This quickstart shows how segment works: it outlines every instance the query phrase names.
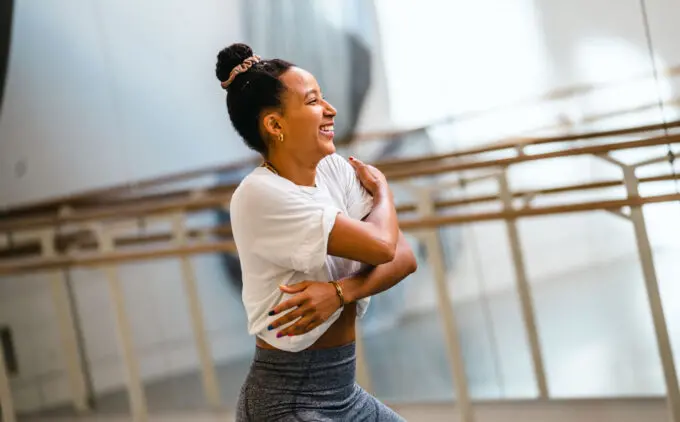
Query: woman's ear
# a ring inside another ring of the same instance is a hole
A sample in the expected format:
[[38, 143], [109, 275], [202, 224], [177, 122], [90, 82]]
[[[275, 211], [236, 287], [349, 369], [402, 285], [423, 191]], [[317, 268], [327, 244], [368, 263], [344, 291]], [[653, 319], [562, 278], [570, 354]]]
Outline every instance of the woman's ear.
[[283, 132], [282, 119], [279, 113], [275, 112], [271, 112], [264, 115], [263, 122], [264, 131], [273, 139], [278, 139]]

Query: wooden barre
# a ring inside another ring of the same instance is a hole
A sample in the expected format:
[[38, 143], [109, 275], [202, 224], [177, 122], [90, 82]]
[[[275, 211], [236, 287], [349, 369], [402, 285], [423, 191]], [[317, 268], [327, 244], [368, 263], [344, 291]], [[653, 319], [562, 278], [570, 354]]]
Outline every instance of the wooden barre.
[[[50, 259], [42, 258], [29, 258], [0, 261], [0, 275], [3, 275], [78, 267], [109, 265], [142, 260], [158, 259], [199, 254], [236, 251], [233, 241], [224, 241], [218, 242], [212, 241], [188, 246], [158, 248], [139, 251], [120, 251], [112, 253], [92, 253], [58, 257]], [[656, 196], [632, 198], [617, 200], [599, 201], [540, 207], [509, 211], [479, 213], [464, 215], [440, 215], [431, 217], [401, 220], [400, 227], [406, 231], [433, 228], [450, 225], [497, 220], [504, 220], [535, 216], [541, 216], [602, 210], [614, 210], [629, 206], [640, 206], [647, 204], [680, 201], [680, 194], [669, 194]]]
[[[60, 253], [72, 249], [80, 251], [98, 248], [98, 243], [92, 232], [88, 230], [82, 230], [75, 233], [66, 235], [55, 235], [55, 250]], [[132, 246], [143, 244], [166, 242], [172, 242], [175, 236], [171, 233], [165, 232], [158, 233], [129, 236], [122, 236], [112, 239], [116, 248]], [[26, 255], [36, 255], [41, 253], [41, 242], [37, 239], [32, 239], [18, 242], [11, 248], [0, 249], [0, 262], [4, 259], [22, 257]], [[231, 238], [232, 232], [230, 224], [202, 229], [190, 229], [186, 230], [186, 237], [189, 239], [198, 239], [209, 236], [215, 236], [227, 238]]]
[[144, 179], [139, 181], [126, 183], [112, 186], [108, 188], [90, 190], [54, 198], [24, 203], [18, 206], [10, 208], [0, 213], [0, 219], [3, 215], [23, 213], [35, 208], [58, 208], [64, 204], [88, 200], [92, 201], [107, 195], [114, 195], [127, 193], [132, 189], [141, 189], [154, 186], [189, 180], [229, 171], [237, 171], [243, 169], [249, 169], [256, 166], [261, 162], [261, 158], [256, 157], [252, 157], [241, 162], [216, 166], [185, 172], [171, 174], [159, 177]]
[[[511, 193], [514, 199], [530, 196], [541, 196], [572, 192], [577, 192], [615, 187], [624, 187], [623, 180], [607, 180], [602, 181], [573, 185], [562, 186], [553, 188], [548, 188], [533, 190], [524, 190]], [[435, 201], [435, 209], [438, 210], [460, 206], [477, 204], [499, 200], [499, 195], [483, 195], [459, 199]], [[638, 179], [639, 183], [646, 183], [677, 180], [680, 179], [680, 174], [671, 174], [655, 176], [645, 177]], [[413, 212], [417, 211], [417, 204], [405, 204], [397, 207], [397, 213]]]
[[[132, 215], [158, 214], [176, 212], [187, 210], [199, 210], [227, 205], [230, 196], [226, 194], [218, 196], [210, 196], [169, 200], [158, 204], [151, 202], [144, 204], [126, 205], [122, 207], [111, 207], [73, 213], [62, 217], [49, 217], [0, 221], [0, 231], [13, 231], [33, 229], [40, 227], [59, 225], [102, 219], [128, 217]], [[488, 167], [498, 167], [536, 160], [593, 154], [599, 154], [617, 150], [645, 147], [680, 142], [680, 134], [667, 137], [659, 137], [636, 141], [622, 142], [575, 148], [539, 154], [527, 155], [495, 160], [482, 160], [474, 162], [445, 164], [437, 166], [430, 166], [404, 171], [386, 172], [385, 175], [391, 180], [401, 180], [406, 178]]]
[[55, 270], [76, 267], [87, 267], [107, 265], [138, 261], [170, 258], [200, 254], [233, 252], [237, 251], [233, 241], [226, 240], [217, 242], [214, 241], [179, 247], [168, 247], [137, 251], [119, 251], [108, 253], [91, 253], [72, 256], [61, 256], [53, 258], [27, 258], [0, 262], [0, 276], [5, 275], [39, 271]]
[[[577, 192], [615, 187], [623, 187], [623, 180], [606, 180], [602, 181], [542, 189], [518, 191], [513, 193], [513, 198], [536, 197], [571, 192]], [[73, 234], [55, 236], [56, 243], [55, 247], [59, 251], [75, 248], [79, 250], [95, 249], [97, 245], [96, 239], [89, 230], [82, 230]], [[173, 237], [172, 233], [163, 232], [143, 235], [116, 237], [114, 241], [116, 247], [122, 247], [143, 244], [172, 241]], [[17, 243], [10, 249], [0, 249], [0, 259], [4, 259], [33, 254], [39, 254], [41, 249], [39, 240], [30, 240]], [[438, 210], [499, 200], [499, 195], [486, 195], [459, 199], [435, 201], [434, 208]], [[209, 236], [232, 237], [231, 225], [222, 225], [214, 227], [201, 229], [187, 229], [187, 238], [198, 238]], [[669, 174], [640, 178], [638, 183], [646, 183], [675, 180], [680, 179], [680, 174], [675, 175]], [[412, 203], [397, 206], [397, 212], [402, 214], [417, 211], [417, 205]]]
[[210, 195], [218, 195], [227, 196], [231, 195], [238, 186], [238, 182], [237, 183], [223, 184], [209, 185], [204, 188], [182, 189], [172, 190], [160, 193], [153, 193], [141, 195], [133, 195], [120, 197], [102, 198], [95, 198], [91, 200], [74, 203], [69, 204], [71, 209], [81, 210], [86, 209], [90, 210], [99, 207], [123, 207], [140, 205], [140, 203], [153, 203], [168, 202], [189, 197], [202, 197]]
[[465, 215], [439, 215], [430, 217], [401, 220], [399, 224], [403, 230], [414, 230], [432, 228], [449, 225], [497, 220], [515, 219], [536, 216], [556, 215], [570, 213], [575, 213], [599, 210], [611, 210], [629, 206], [640, 206], [647, 204], [680, 201], [680, 194], [667, 194], [663, 195], [616, 200], [589, 202], [529, 208], [531, 207], [511, 211], [487, 212]]
[[0, 221], [0, 231], [8, 231], [25, 230], [48, 226], [66, 225], [72, 223], [80, 223], [98, 220], [128, 218], [132, 216], [143, 216], [147, 214], [166, 214], [191, 210], [201, 210], [219, 207], [228, 204], [231, 194], [220, 194], [222, 195], [193, 198], [184, 198], [165, 201], [158, 204], [153, 202], [137, 205], [126, 205], [120, 208], [114, 207], [99, 208], [92, 210], [83, 211], [60, 217], [47, 217], [19, 220]]

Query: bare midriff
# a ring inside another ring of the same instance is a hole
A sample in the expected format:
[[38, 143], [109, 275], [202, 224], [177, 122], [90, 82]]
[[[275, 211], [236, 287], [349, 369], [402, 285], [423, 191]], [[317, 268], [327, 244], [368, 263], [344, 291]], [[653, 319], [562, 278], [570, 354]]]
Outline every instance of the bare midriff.
[[[356, 304], [352, 303], [345, 306], [340, 316], [328, 329], [308, 350], [333, 348], [342, 346], [354, 342], [356, 337], [355, 336]], [[259, 348], [270, 349], [277, 349], [264, 341], [257, 337], [256, 344]]]

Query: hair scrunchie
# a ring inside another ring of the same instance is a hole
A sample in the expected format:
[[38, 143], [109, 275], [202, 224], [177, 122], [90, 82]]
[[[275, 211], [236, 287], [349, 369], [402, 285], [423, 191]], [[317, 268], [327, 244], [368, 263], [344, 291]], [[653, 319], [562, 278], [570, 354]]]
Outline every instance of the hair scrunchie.
[[239, 65], [234, 68], [230, 73], [229, 78], [225, 81], [221, 82], [222, 89], [227, 89], [230, 84], [232, 83], [236, 76], [247, 71], [256, 63], [260, 62], [261, 59], [260, 56], [254, 55], [247, 58]]

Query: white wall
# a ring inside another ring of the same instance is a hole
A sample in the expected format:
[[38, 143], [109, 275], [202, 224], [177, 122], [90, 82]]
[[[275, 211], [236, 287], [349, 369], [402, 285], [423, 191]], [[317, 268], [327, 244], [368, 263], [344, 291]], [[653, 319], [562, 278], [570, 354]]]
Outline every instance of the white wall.
[[[494, 139], [505, 134], [515, 134], [536, 124], [557, 123], [556, 114], [574, 112], [578, 115], [594, 107], [601, 112], [615, 105], [630, 106], [643, 100], [656, 100], [656, 88], [653, 83], [629, 86], [625, 91], [615, 87], [606, 98], [588, 98], [596, 103], [559, 104], [557, 108], [543, 103], [517, 107], [517, 103], [555, 89], [577, 85], [619, 80], [651, 69], [639, 3], [634, 0], [599, 0], [593, 3], [583, 0], [559, 4], [545, 0], [483, 0], [472, 3], [459, 1], [443, 3], [433, 0], [416, 2], [377, 0], [392, 115], [398, 125], [408, 126], [431, 123], [439, 118], [457, 116], [456, 134], [466, 139], [457, 140], [456, 147], [479, 142], [479, 138]], [[680, 59], [672, 44], [676, 34], [672, 21], [679, 13], [677, 4], [667, 0], [648, 1], [653, 40], [660, 66], [677, 64]], [[460, 118], [473, 111], [486, 111], [479, 120], [467, 119], [463, 127]], [[506, 105], [502, 112], [492, 113], [487, 111]], [[408, 22], [409, 30], [404, 32], [404, 22]], [[450, 143], [442, 148], [455, 146]]]
[[[225, 162], [236, 162], [248, 151], [235, 135], [227, 118], [223, 92], [213, 74], [218, 50], [241, 37], [239, 2], [211, 0], [195, 4], [177, 0], [144, 2], [124, 1], [46, 0], [16, 2], [11, 51], [2, 117], [0, 121], [0, 208], [67, 194]], [[18, 162], [26, 166], [26, 173], [20, 177], [14, 172]]]

